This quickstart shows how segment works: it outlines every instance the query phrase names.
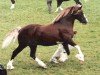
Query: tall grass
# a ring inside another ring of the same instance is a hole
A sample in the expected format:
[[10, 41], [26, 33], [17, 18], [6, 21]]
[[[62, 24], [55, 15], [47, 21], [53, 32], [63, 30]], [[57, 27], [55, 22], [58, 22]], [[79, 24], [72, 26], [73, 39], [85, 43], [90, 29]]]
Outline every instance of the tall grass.
[[[90, 0], [90, 1], [86, 3], [83, 0], [83, 9], [85, 14], [86, 14], [89, 21], [90, 22], [86, 25], [84, 25], [80, 24], [77, 20], [75, 23], [75, 27], [74, 29], [78, 32], [75, 38], [74, 39], [75, 42], [80, 45], [82, 50], [85, 55], [85, 63], [82, 65], [80, 65], [78, 60], [75, 58], [75, 54], [78, 52], [76, 50], [72, 50], [71, 53], [70, 57], [69, 55], [69, 60], [63, 63], [56, 64], [52, 63], [49, 63], [49, 60], [52, 55], [57, 48], [57, 46], [53, 46], [49, 47], [38, 46], [37, 52], [37, 56], [46, 63], [48, 68], [46, 69], [40, 68], [35, 62], [31, 57], [30, 59], [29, 53], [30, 51], [28, 47], [25, 49], [15, 58], [14, 63], [15, 69], [10, 71], [8, 69], [8, 75], [99, 75], [100, 71], [100, 0]], [[10, 10], [10, 0], [3, 0], [1, 1], [0, 2], [0, 47], [2, 44], [2, 42], [6, 34], [11, 30], [17, 27], [17, 26], [21, 26], [22, 27], [28, 24], [35, 23], [46, 25], [49, 23], [51, 23], [54, 18], [55, 16], [56, 18], [57, 13], [53, 12], [56, 10], [56, 0], [53, 0], [53, 7], [52, 14], [48, 14], [47, 6], [46, 4], [46, 0], [16, 0], [16, 5], [14, 10]], [[17, 46], [18, 45], [16, 40], [16, 43], [13, 44], [8, 47], [9, 48], [4, 49], [0, 49], [0, 63], [4, 65], [6, 68], [6, 65], [11, 56], [11, 55], [13, 51]], [[76, 3], [72, 0], [68, 2], [66, 2], [62, 4], [63, 8], [70, 6]]]

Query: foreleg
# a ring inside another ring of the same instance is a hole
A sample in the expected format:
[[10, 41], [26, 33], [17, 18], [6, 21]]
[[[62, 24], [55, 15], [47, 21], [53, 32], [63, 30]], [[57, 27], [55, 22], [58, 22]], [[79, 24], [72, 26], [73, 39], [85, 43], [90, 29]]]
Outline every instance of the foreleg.
[[84, 56], [81, 50], [79, 45], [78, 45], [71, 39], [72, 40], [68, 40], [68, 42], [69, 44], [77, 49], [78, 53], [75, 57], [79, 59], [81, 64], [82, 62], [83, 64], [84, 59]]
[[15, 7], [15, 0], [11, 0], [11, 5], [10, 9], [14, 9]]
[[19, 53], [27, 46], [25, 45], [19, 45], [13, 52], [12, 56], [11, 57], [11, 58], [7, 64], [7, 69], [14, 69], [13, 62], [13, 60], [18, 54]]

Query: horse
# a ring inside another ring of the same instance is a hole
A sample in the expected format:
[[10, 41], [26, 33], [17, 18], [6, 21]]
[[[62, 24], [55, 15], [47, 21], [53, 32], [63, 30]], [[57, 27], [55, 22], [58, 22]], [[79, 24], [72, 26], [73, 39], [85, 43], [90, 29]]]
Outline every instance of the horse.
[[[56, 0], [57, 2], [57, 8], [55, 12], [58, 12], [59, 10], [63, 10], [61, 7], [62, 2], [65, 1], [70, 1], [68, 0]], [[52, 0], [47, 0], [47, 4], [49, 13], [51, 13], [52, 5]], [[11, 5], [10, 9], [14, 9], [15, 7], [15, 0], [11, 0]], [[79, 1], [81, 0], [73, 0], [77, 3], [75, 4], [83, 4]]]
[[[69, 47], [68, 49], [68, 44], [78, 49], [78, 50], [82, 56], [84, 56], [80, 49], [80, 46], [75, 43], [72, 38], [73, 38], [74, 34], [73, 28], [74, 26], [74, 22], [76, 19], [80, 22], [84, 24], [87, 24], [87, 19], [84, 15], [83, 11], [82, 10], [82, 5], [78, 4], [78, 5], [71, 6], [67, 8], [66, 8], [60, 13], [59, 13], [52, 23], [47, 25], [37, 24], [31, 24], [27, 25], [24, 27], [20, 29], [15, 30], [18, 32], [12, 32], [5, 38], [4, 42], [6, 42], [5, 45], [3, 45], [5, 49], [6, 44], [8, 44], [10, 37], [8, 36], [11, 36], [12, 40], [15, 38], [19, 39], [18, 40], [18, 46], [13, 52], [11, 58], [7, 64], [7, 69], [14, 69], [13, 63], [14, 59], [22, 50], [28, 46], [30, 47], [30, 57], [32, 57], [38, 64], [40, 66], [43, 68], [47, 68], [46, 64], [37, 57], [36, 56], [36, 50], [38, 45], [47, 46], [53, 46], [59, 44], [59, 43], [63, 45], [63, 47], [68, 55], [70, 54]], [[8, 37], [9, 37], [9, 39], [5, 39]], [[13, 35], [13, 39], [12, 37]]]
[[[68, 0], [56, 0], [57, 2], [57, 8], [55, 12], [57, 12], [63, 10], [63, 8], [61, 6], [62, 2], [66, 1], [70, 1]], [[51, 6], [52, 8], [52, 0], [47, 0], [47, 2], [49, 13], [51, 13], [51, 8], [52, 10]], [[79, 1], [81, 0], [74, 0], [76, 4], [81, 4], [81, 5], [83, 4]]]

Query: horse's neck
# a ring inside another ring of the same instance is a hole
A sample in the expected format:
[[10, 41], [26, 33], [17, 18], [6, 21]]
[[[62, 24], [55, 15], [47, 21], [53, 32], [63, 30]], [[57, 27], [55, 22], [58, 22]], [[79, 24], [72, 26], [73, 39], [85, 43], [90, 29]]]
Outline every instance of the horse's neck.
[[66, 18], [68, 19], [64, 18], [60, 21], [60, 23], [69, 27], [72, 27], [73, 29], [75, 19], [73, 18]]

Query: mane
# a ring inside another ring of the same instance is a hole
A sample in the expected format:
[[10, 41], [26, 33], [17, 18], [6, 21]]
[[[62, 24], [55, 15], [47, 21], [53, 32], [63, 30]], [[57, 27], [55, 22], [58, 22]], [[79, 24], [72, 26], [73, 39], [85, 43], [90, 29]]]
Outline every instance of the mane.
[[55, 19], [51, 22], [54, 23], [55, 23], [62, 19], [64, 17], [69, 15], [70, 14], [71, 14], [70, 10], [71, 11], [73, 6], [71, 7], [66, 8], [59, 13], [56, 17], [57, 18], [53, 18]]

